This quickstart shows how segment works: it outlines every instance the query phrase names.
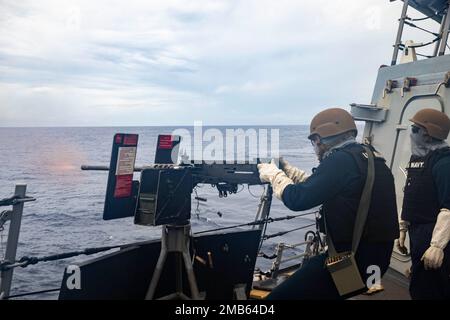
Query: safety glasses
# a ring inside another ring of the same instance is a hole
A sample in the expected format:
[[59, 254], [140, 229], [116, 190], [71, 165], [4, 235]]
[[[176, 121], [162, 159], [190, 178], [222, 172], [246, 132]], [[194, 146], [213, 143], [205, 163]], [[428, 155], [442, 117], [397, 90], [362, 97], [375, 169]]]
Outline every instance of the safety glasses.
[[313, 146], [313, 147], [321, 144], [320, 138], [317, 136], [313, 136], [310, 141], [312, 146]]
[[411, 125], [411, 129], [412, 133], [416, 134], [419, 133], [419, 132], [421, 128], [415, 125]]

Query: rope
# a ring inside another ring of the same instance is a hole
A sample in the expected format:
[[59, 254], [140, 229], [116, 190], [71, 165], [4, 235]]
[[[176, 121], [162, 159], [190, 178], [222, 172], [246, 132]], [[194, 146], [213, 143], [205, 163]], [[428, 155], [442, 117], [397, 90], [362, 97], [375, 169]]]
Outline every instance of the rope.
[[5, 271], [13, 268], [20, 267], [24, 268], [30, 265], [34, 265], [40, 262], [45, 262], [61, 260], [74, 257], [81, 255], [90, 255], [119, 248], [123, 249], [128, 247], [137, 246], [136, 244], [129, 244], [125, 245], [120, 245], [104, 247], [92, 248], [88, 248], [83, 250], [45, 256], [44, 257], [24, 256], [14, 263], [10, 263], [9, 261], [2, 261], [0, 264], [0, 271]]
[[427, 55], [416, 53], [416, 55], [421, 57], [428, 58], [433, 58], [434, 56]]
[[304, 226], [290, 230], [282, 232], [274, 233], [276, 234], [268, 235], [264, 236], [264, 240], [267, 240], [276, 237], [282, 236], [291, 232], [297, 231], [303, 229], [316, 225], [316, 223], [312, 223], [314, 224], [309, 224], [311, 225]]
[[5, 271], [9, 269], [7, 267], [12, 264], [10, 262], [6, 260], [2, 260], [1, 262], [0, 260], [0, 271]]
[[[417, 45], [413, 47], [415, 48], [419, 48], [427, 46], [434, 43], [439, 40], [440, 40], [441, 37], [439, 36], [437, 37], [431, 41], [421, 45]], [[432, 58], [435, 56], [426, 55], [418, 53], [415, 54], [418, 56], [419, 56], [427, 58]], [[405, 45], [404, 44], [400, 44], [399, 47], [399, 49], [403, 51], [405, 47]]]
[[431, 41], [428, 42], [424, 44], [415, 46], [415, 48], [419, 48], [427, 46], [432, 44], [436, 42], [442, 38], [439, 36], [437, 37]]
[[411, 27], [416, 28], [423, 31], [433, 35], [435, 36], [439, 36], [439, 34], [428, 30], [418, 26], [410, 22], [406, 21], [404, 21], [405, 24]]
[[9, 198], [5, 198], [0, 200], [0, 206], [10, 206], [15, 204], [16, 202], [20, 197], [16, 195]]
[[[420, 45], [416, 45], [413, 47], [411, 48], [419, 48], [427, 46], [434, 43], [439, 40], [440, 40], [441, 37], [439, 36], [437, 37], [431, 41], [428, 42]], [[405, 44], [400, 44], [399, 46], [402, 51], [405, 47]]]
[[29, 196], [21, 197], [16, 195], [9, 198], [5, 198], [0, 200], [0, 207], [3, 206], [13, 206], [19, 203], [33, 201], [37, 200], [36, 199], [32, 197], [27, 197]]
[[26, 293], [13, 295], [8, 296], [3, 298], [4, 299], [8, 299], [21, 297], [33, 295], [45, 293], [54, 292], [60, 291], [60, 288], [54, 288], [56, 289], [51, 289], [38, 291]]
[[317, 213], [315, 212], [309, 212], [307, 213], [295, 215], [290, 215], [282, 217], [276, 218], [270, 218], [264, 219], [242, 224], [219, 228], [202, 231], [194, 233], [195, 235], [207, 233], [212, 232], [221, 231], [236, 228], [248, 226], [252, 226], [281, 221], [286, 220], [288, 220], [296, 218], [313, 214]]

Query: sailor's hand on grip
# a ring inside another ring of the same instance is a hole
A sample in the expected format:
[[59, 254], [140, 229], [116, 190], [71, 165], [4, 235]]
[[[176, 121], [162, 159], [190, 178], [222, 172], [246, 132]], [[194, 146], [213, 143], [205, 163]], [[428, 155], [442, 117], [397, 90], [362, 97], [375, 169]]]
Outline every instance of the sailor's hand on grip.
[[267, 182], [271, 183], [273, 190], [274, 195], [281, 201], [284, 190], [288, 185], [293, 184], [293, 181], [280, 169], [276, 165], [274, 159], [268, 164], [258, 164], [258, 168], [260, 176], [260, 180], [263, 182]]
[[265, 182], [272, 183], [274, 178], [278, 173], [283, 172], [276, 166], [275, 161], [275, 160], [271, 159], [273, 160], [269, 163], [264, 163], [260, 164], [259, 163], [257, 167], [259, 172], [261, 182]]

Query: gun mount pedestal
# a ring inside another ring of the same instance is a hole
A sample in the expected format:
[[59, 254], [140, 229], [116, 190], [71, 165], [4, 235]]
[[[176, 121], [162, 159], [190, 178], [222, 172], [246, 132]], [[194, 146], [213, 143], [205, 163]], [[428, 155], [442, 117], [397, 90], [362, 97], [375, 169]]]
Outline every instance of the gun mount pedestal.
[[[161, 250], [159, 258], [152, 277], [148, 291], [146, 295], [146, 300], [150, 300], [154, 298], [155, 292], [168, 255], [170, 253], [176, 254], [176, 272], [175, 276], [176, 282], [176, 292], [160, 298], [162, 300], [174, 300], [176, 299], [187, 300], [191, 299], [199, 301], [200, 297], [189, 251], [191, 225], [189, 222], [185, 225], [163, 225], [162, 229]], [[191, 293], [190, 299], [183, 291], [183, 283], [182, 279], [183, 273], [183, 262], [185, 266]]]

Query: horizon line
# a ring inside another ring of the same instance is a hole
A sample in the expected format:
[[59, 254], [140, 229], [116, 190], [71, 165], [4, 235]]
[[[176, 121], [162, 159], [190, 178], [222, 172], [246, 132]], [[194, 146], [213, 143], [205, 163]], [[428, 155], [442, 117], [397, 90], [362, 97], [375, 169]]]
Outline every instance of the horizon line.
[[[57, 126], [0, 126], [0, 129], [16, 129], [37, 128], [35, 129], [42, 128], [114, 128], [133, 127], [137, 127], [135, 128], [142, 127], [195, 127], [191, 124], [189, 125], [113, 125], [109, 126], [103, 125], [89, 125], [83, 126], [79, 125]], [[278, 125], [270, 124], [272, 125], [262, 124], [245, 125], [241, 124], [220, 124], [222, 125], [214, 124], [204, 124], [203, 127], [228, 127], [226, 126], [237, 127], [239, 126], [244, 127], [279, 127], [302, 126], [309, 126], [309, 124], [288, 124]]]

